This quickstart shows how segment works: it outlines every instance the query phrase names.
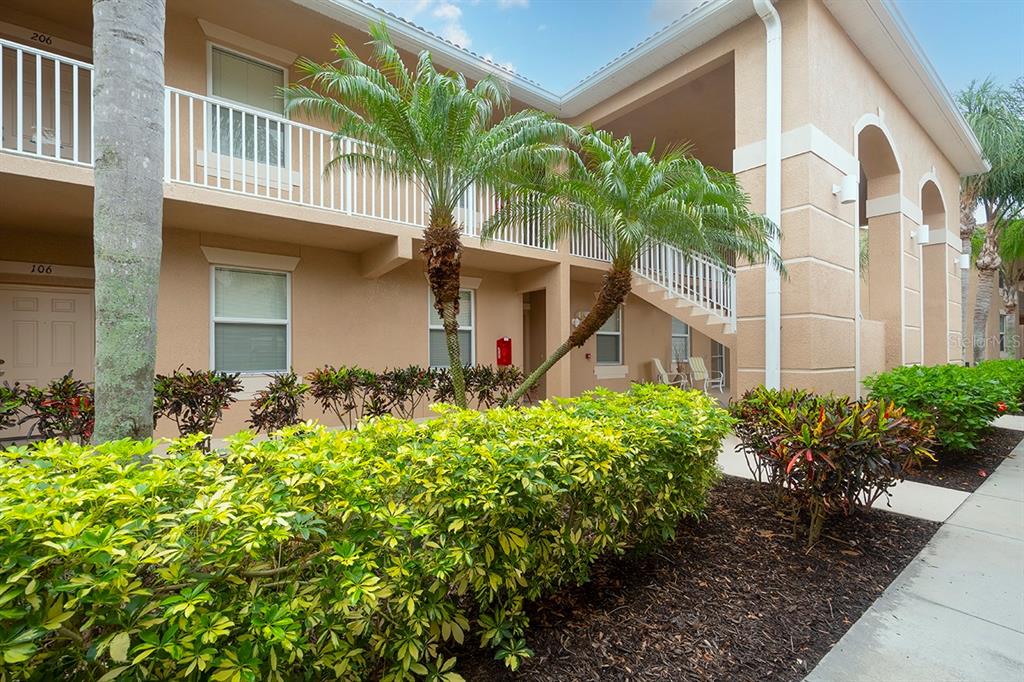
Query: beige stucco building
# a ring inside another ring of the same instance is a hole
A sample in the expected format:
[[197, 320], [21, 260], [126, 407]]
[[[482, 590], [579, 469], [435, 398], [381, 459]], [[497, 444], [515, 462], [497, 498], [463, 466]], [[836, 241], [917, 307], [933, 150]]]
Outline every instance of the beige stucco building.
[[[662, 246], [640, 259], [633, 293], [612, 325], [548, 373], [542, 391], [547, 395], [574, 394], [599, 384], [618, 389], [653, 377], [652, 358], [668, 365], [692, 354], [723, 374], [733, 395], [762, 382], [857, 394], [861, 377], [897, 364], [960, 362], [959, 178], [985, 169], [978, 144], [889, 0], [709, 0], [560, 96], [394, 17], [386, 17], [397, 43], [411, 54], [427, 48], [438, 63], [476, 78], [490, 71], [509, 80], [516, 107], [531, 106], [633, 137], [638, 147], [688, 141], [704, 163], [735, 172], [759, 209], [781, 224], [785, 276], [742, 262], [726, 269]], [[164, 249], [158, 311], [158, 371], [184, 366], [245, 371], [247, 390], [255, 390], [270, 371], [347, 364], [377, 368], [440, 361], [419, 250], [424, 204], [406, 182], [347, 171], [323, 175], [329, 133], [316, 122], [284, 117], [274, 89], [296, 77], [292, 65], [299, 55], [326, 61], [332, 33], [362, 46], [366, 24], [383, 14], [352, 0], [167, 0]], [[0, 353], [9, 380], [43, 382], [73, 369], [80, 378], [92, 376], [91, 5], [84, 0], [6, 0], [0, 8], [0, 121]], [[463, 324], [467, 361], [493, 364], [497, 339], [511, 337], [514, 363], [530, 370], [567, 336], [574, 321], [588, 309], [604, 264], [600, 247], [585, 236], [560, 244], [546, 244], [532, 224], [485, 245], [476, 237], [494, 202], [485, 188], [475, 188], [459, 210], [465, 233]], [[223, 429], [240, 427], [247, 409], [232, 409]]]

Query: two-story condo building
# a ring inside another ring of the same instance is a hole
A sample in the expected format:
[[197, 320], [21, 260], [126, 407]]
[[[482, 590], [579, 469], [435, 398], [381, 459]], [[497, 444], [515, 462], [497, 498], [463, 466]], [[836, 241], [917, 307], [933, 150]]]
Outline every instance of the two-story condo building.
[[[509, 81], [515, 106], [540, 108], [570, 121], [631, 135], [638, 148], [686, 141], [704, 163], [736, 173], [756, 207], [781, 225], [785, 276], [743, 262], [727, 268], [661, 246], [639, 259], [634, 293], [605, 329], [547, 374], [543, 395], [571, 395], [600, 384], [617, 389], [652, 378], [652, 359], [668, 363], [700, 355], [733, 394], [763, 382], [856, 394], [863, 376], [899, 364], [960, 361], [959, 179], [986, 169], [978, 144], [890, 0], [709, 0], [560, 95], [358, 0], [167, 0], [164, 247], [158, 311], [158, 371], [184, 366], [243, 372], [250, 391], [270, 372], [345, 364], [372, 367], [444, 363], [445, 353], [418, 252], [424, 219], [423, 199], [400, 179], [345, 170], [324, 175], [330, 132], [317, 121], [285, 116], [276, 89], [297, 77], [292, 65], [298, 56], [327, 61], [333, 33], [361, 47], [368, 22], [384, 18], [403, 51], [431, 50], [437, 63], [475, 78], [494, 72]], [[69, 371], [90, 380], [93, 366], [92, 244], [91, 3], [84, 0], [6, 0], [0, 8], [0, 341], [6, 381], [43, 382]], [[494, 200], [482, 186], [467, 193], [459, 215], [465, 234], [462, 330], [466, 361], [493, 364], [497, 339], [511, 338], [514, 363], [530, 370], [564, 339], [591, 302], [605, 264], [601, 247], [586, 237], [555, 244], [544, 242], [536, 225], [526, 225], [484, 245], [477, 236]], [[226, 420], [224, 430], [241, 427], [245, 405]]]

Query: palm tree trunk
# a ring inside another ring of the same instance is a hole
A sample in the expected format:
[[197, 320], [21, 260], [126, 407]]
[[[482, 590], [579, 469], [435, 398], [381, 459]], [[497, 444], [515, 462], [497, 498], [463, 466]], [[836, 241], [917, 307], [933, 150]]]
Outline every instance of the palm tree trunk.
[[1005, 351], [1010, 358], [1019, 359], [1018, 317], [1018, 286], [1010, 273], [1004, 273], [1004, 280], [1007, 285], [1000, 290], [1004, 311], [1007, 318], [1008, 325], [1004, 332], [1005, 338]]
[[464, 371], [462, 363], [458, 331], [459, 327], [458, 320], [458, 298], [454, 301], [445, 301], [442, 308], [442, 318], [444, 325], [447, 349], [449, 356], [449, 372], [451, 377], [454, 400], [459, 407], [466, 408], [467, 404]]
[[987, 327], [996, 275], [1001, 262], [998, 251], [998, 235], [994, 225], [990, 224], [985, 236], [985, 240], [976, 262], [978, 277], [976, 297], [973, 319], [973, 358], [975, 365], [985, 359], [985, 351], [987, 347]]
[[594, 306], [569, 336], [541, 365], [537, 367], [507, 399], [505, 405], [517, 405], [525, 395], [547, 371], [574, 348], [581, 346], [603, 326], [631, 292], [632, 276], [631, 267], [621, 267], [614, 264], [603, 276], [601, 287], [598, 292]]
[[456, 405], [462, 408], [467, 408], [464, 372], [462, 363], [458, 333], [459, 328], [458, 321], [462, 246], [461, 241], [461, 232], [450, 211], [443, 208], [431, 207], [428, 226], [424, 231], [424, 244], [421, 251], [426, 261], [427, 276], [434, 298], [434, 305], [443, 321], [449, 360], [449, 371], [452, 382], [453, 398]]
[[[971, 239], [976, 227], [976, 221], [974, 215], [975, 203], [965, 191], [961, 196], [960, 213], [960, 235], [962, 242], [961, 254], [971, 254], [972, 247]], [[970, 268], [960, 270], [961, 278], [961, 357], [964, 364], [969, 362], [969, 338], [968, 309], [970, 278]]]
[[93, 442], [153, 435], [153, 389], [156, 349], [156, 308], [161, 256], [164, 148], [164, 0], [94, 0], [94, 183], [94, 246], [96, 323], [95, 420]]

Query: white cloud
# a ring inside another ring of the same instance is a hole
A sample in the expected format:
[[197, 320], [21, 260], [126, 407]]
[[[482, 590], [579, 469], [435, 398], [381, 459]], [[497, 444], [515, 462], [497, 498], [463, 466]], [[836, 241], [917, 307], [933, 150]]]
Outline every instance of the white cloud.
[[433, 8], [432, 15], [443, 22], [439, 31], [441, 36], [447, 40], [462, 47], [467, 48], [471, 47], [472, 41], [461, 22], [462, 11], [456, 4], [443, 0]]
[[525, 8], [529, 6], [529, 0], [498, 0], [499, 8], [505, 9], [515, 7]]
[[415, 2], [409, 3], [405, 6], [412, 6], [407, 11], [409, 18], [417, 15], [424, 11], [430, 4], [432, 0], [416, 0]]
[[446, 25], [442, 28], [441, 33], [442, 37], [458, 46], [465, 48], [469, 48], [472, 42], [468, 34], [461, 24], [454, 23]]
[[650, 19], [654, 22], [660, 25], [666, 24], [671, 22], [702, 4], [706, 0], [653, 0], [650, 11]]
[[462, 13], [460, 8], [449, 2], [442, 2], [436, 6], [432, 13], [435, 17], [450, 21], [458, 21], [460, 18]]

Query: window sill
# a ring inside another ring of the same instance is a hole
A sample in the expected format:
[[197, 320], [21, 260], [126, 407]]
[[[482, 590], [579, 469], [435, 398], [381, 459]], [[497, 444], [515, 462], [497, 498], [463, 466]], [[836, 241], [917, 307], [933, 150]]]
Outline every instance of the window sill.
[[[196, 166], [204, 170], [207, 180], [206, 184], [211, 184], [208, 179], [213, 178], [215, 182], [219, 180], [226, 182], [234, 181], [241, 183], [244, 177], [245, 183], [275, 190], [281, 190], [283, 194], [288, 194], [290, 200], [292, 191], [298, 196], [301, 181], [300, 174], [285, 166], [280, 166], [215, 152], [209, 152], [201, 149], [196, 151]], [[183, 180], [189, 177], [186, 161], [183, 169], [178, 173], [179, 179]]]
[[248, 373], [241, 373], [239, 378], [241, 382], [241, 389], [237, 396], [237, 400], [252, 400], [257, 393], [266, 389], [275, 376], [286, 372], [282, 371], [274, 372]]
[[623, 379], [627, 377], [629, 369], [626, 365], [600, 365], [595, 365], [594, 374], [597, 379]]

